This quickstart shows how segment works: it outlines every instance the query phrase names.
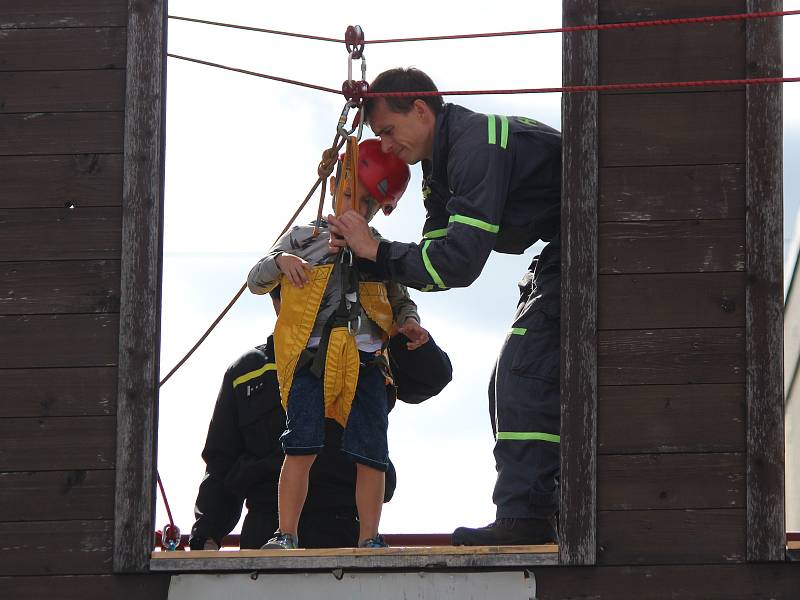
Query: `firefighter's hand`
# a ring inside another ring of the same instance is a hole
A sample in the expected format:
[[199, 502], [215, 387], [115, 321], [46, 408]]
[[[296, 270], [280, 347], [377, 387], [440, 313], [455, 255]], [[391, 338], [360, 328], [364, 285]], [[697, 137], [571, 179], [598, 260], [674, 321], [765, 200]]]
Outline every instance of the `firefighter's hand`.
[[409, 318], [397, 329], [406, 336], [410, 340], [407, 345], [408, 350], [415, 350], [429, 341], [429, 332], [419, 324], [415, 318]]
[[309, 281], [307, 272], [313, 270], [313, 266], [302, 258], [291, 254], [284, 253], [276, 257], [275, 261], [281, 272], [285, 274], [291, 284], [301, 289]]
[[330, 242], [331, 252], [336, 252], [342, 247], [349, 247], [356, 256], [374, 261], [376, 260], [379, 242], [373, 237], [365, 218], [355, 211], [350, 210], [339, 216], [328, 215], [327, 219], [332, 233]]

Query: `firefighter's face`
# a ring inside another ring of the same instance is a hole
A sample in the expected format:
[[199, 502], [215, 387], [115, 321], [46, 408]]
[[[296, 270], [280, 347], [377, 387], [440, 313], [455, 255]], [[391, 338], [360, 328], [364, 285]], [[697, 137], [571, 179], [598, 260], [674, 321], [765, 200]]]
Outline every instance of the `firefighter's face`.
[[382, 97], [372, 110], [370, 116], [369, 123], [372, 130], [380, 139], [383, 152], [391, 152], [408, 164], [415, 164], [421, 160], [432, 158], [433, 136], [436, 117], [428, 105], [420, 99], [416, 100], [409, 111], [404, 113], [393, 111], [386, 103]]

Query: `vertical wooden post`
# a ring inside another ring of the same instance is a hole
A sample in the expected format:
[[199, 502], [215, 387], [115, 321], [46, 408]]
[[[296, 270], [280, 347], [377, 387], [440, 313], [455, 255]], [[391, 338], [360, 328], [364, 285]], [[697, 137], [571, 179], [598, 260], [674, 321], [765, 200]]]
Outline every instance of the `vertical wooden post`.
[[166, 15], [166, 0], [129, 0], [126, 105], [124, 158], [119, 365], [117, 400], [117, 437], [114, 540], [113, 564], [115, 572], [142, 572], [148, 570], [153, 541], [153, 519], [155, 504], [155, 471], [161, 292], [165, 101]]
[[[747, 360], [746, 383], [747, 418], [747, 560], [752, 561], [782, 561], [785, 552], [783, 380], [782, 169], [782, 85], [760, 85], [747, 88], [746, 191], [747, 214], [746, 219], [746, 346]], [[747, 78], [782, 76], [782, 18], [752, 20], [747, 22]], [[748, 12], [783, 10], [780, 0], [747, 0]]]
[[[577, 94], [564, 94], [562, 100], [562, 129], [563, 143], [561, 240], [562, 244], [561, 367], [561, 454], [560, 562], [566, 565], [592, 565], [596, 559], [596, 430], [597, 408], [597, 221], [598, 199], [598, 110], [597, 92]], [[563, 42], [563, 85], [597, 84], [598, 79], [598, 55], [597, 32], [564, 33]], [[598, 23], [597, 0], [564, 0], [564, 26]]]

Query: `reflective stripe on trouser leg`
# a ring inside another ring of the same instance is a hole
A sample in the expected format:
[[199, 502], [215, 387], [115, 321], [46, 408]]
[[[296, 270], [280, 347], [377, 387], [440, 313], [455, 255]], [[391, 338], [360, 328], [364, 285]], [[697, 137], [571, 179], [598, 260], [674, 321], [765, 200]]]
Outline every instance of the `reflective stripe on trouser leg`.
[[548, 269], [536, 269], [536, 285], [531, 271], [523, 279], [517, 317], [501, 351], [494, 375], [494, 385], [490, 389], [490, 406], [494, 406], [494, 425], [496, 436], [494, 453], [498, 475], [493, 496], [499, 518], [547, 517], [557, 510], [557, 483], [560, 450], [559, 437], [560, 411], [558, 368], [560, 353], [559, 293], [560, 281], [556, 262]]

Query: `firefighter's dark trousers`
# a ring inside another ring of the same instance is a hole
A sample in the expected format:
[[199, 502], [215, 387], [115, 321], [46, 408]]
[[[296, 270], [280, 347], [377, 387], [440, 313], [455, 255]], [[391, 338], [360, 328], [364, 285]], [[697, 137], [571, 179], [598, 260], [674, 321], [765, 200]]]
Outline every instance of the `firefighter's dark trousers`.
[[494, 451], [497, 473], [493, 499], [497, 507], [497, 518], [548, 518], [556, 512], [560, 446], [559, 362], [560, 358], [560, 248], [558, 240], [554, 240], [536, 257], [520, 282], [520, 298], [514, 323], [501, 350], [489, 388], [490, 415], [496, 440]]

